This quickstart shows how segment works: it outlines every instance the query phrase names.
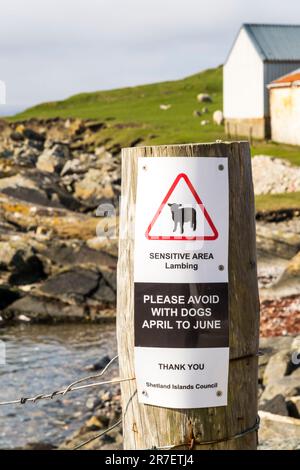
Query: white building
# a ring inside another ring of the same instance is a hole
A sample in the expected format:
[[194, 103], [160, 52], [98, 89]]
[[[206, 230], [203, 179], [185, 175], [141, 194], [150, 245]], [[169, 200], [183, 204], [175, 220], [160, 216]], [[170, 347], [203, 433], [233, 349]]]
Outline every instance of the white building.
[[300, 25], [245, 24], [241, 28], [235, 40], [224, 66], [223, 73], [223, 90], [225, 126], [227, 133], [232, 136], [237, 135], [259, 138], [270, 138], [270, 122], [269, 97], [267, 85], [275, 79], [300, 67]]
[[300, 146], [300, 69], [297, 70], [274, 81], [268, 86], [270, 94], [271, 135], [272, 138], [275, 142], [284, 143]]

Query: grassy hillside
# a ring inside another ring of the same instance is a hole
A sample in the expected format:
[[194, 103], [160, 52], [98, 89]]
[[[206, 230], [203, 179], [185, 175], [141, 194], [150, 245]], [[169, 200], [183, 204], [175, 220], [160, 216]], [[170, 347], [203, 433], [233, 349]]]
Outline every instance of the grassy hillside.
[[[107, 121], [115, 136], [119, 140], [124, 141], [133, 137], [145, 139], [149, 143], [174, 143], [198, 141], [204, 139], [208, 141], [223, 137], [223, 127], [219, 128], [211, 123], [204, 128], [199, 124], [202, 119], [211, 119], [211, 113], [217, 109], [222, 109], [222, 68], [216, 68], [181, 80], [93, 93], [84, 93], [71, 97], [67, 100], [42, 104], [32, 108], [16, 116], [17, 119], [26, 119], [32, 117], [39, 117], [44, 118], [60, 116], [65, 118], [74, 117]], [[196, 108], [200, 110], [207, 104], [198, 104], [196, 99], [197, 93], [206, 92], [212, 95], [213, 103], [206, 105], [210, 112], [199, 118], [193, 118], [193, 112]], [[164, 111], [159, 108], [161, 104], [171, 105], [170, 109]]]
[[[226, 140], [223, 126], [218, 126], [212, 123], [212, 113], [218, 109], [222, 109], [222, 66], [180, 80], [92, 93], [82, 93], [61, 101], [46, 103], [31, 108], [16, 116], [11, 120], [27, 119], [32, 118], [75, 117], [100, 121], [105, 121], [107, 125], [106, 129], [100, 131], [97, 144], [110, 141], [111, 145], [129, 146], [133, 142], [141, 140], [145, 145], [213, 141], [217, 139]], [[252, 146], [252, 153], [277, 156], [289, 159], [292, 163], [300, 165], [300, 148], [272, 143], [254, 142]], [[197, 103], [196, 94], [208, 92], [213, 99], [213, 103]], [[201, 111], [205, 106], [209, 111], [198, 117], [193, 117], [193, 110]], [[169, 110], [160, 110], [160, 104], [171, 105]], [[208, 120], [209, 124], [202, 126], [201, 120]]]

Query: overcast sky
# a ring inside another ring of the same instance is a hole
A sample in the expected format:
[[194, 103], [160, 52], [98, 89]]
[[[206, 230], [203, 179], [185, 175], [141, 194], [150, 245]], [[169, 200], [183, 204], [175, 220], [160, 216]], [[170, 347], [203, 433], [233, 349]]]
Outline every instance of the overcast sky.
[[242, 22], [265, 22], [294, 23], [300, 20], [300, 0], [212, 0], [25, 0], [2, 0], [0, 11], [0, 80], [5, 81], [7, 90], [7, 107], [17, 106], [23, 107], [43, 101], [61, 99], [78, 92], [98, 90], [179, 78], [222, 63]]

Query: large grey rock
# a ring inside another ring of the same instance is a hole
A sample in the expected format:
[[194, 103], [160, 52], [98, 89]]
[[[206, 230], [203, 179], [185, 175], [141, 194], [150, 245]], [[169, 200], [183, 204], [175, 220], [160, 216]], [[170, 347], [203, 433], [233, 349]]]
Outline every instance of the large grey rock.
[[283, 377], [289, 372], [291, 356], [290, 350], [283, 350], [274, 354], [269, 360], [264, 372], [263, 381], [264, 385], [267, 385], [276, 382]]
[[281, 224], [280, 229], [275, 227], [277, 226], [273, 224], [257, 223], [256, 228], [256, 235], [257, 249], [259, 252], [271, 254], [275, 256], [281, 257], [285, 259], [290, 259], [297, 254], [300, 249], [300, 234], [289, 231], [287, 231]]
[[[0, 191], [5, 194], [14, 198], [34, 204], [52, 207], [62, 207], [58, 198], [54, 199], [51, 196], [55, 191], [61, 193], [63, 192], [54, 181], [46, 182], [44, 176], [37, 172], [28, 171], [24, 174], [20, 174], [5, 178], [0, 179]], [[77, 206], [81, 206], [78, 202]]]
[[4, 241], [0, 242], [0, 269], [11, 272], [8, 279], [11, 285], [25, 285], [35, 283], [45, 279], [46, 275], [44, 268], [43, 262], [28, 243], [20, 237], [13, 237], [8, 241]]
[[79, 159], [77, 158], [73, 158], [75, 159], [67, 160], [61, 172], [61, 176], [63, 176], [68, 175], [81, 170], [81, 164]]
[[87, 269], [80, 267], [74, 267], [74, 268], [64, 271], [53, 276], [47, 280], [41, 288], [41, 291], [54, 297], [78, 295], [85, 297], [94, 292], [98, 288], [101, 275], [98, 271]]
[[17, 174], [15, 175], [3, 178], [0, 179], [0, 191], [2, 191], [7, 188], [15, 189], [19, 187], [34, 189], [38, 189], [36, 185], [32, 180], [21, 174]]
[[289, 262], [285, 270], [280, 278], [272, 287], [272, 291], [275, 291], [279, 296], [283, 296], [296, 295], [300, 294], [300, 250]]
[[7, 318], [17, 320], [20, 315], [26, 315], [32, 322], [58, 322], [65, 321], [84, 320], [85, 316], [85, 311], [84, 306], [78, 305], [71, 305], [61, 302], [60, 300], [50, 299], [46, 297], [27, 295], [12, 303], [6, 310], [5, 308], [3, 315]]
[[117, 258], [102, 250], [97, 251], [88, 247], [87, 245], [79, 243], [58, 242], [51, 240], [50, 244], [42, 248], [43, 255], [59, 266], [68, 266], [86, 264], [94, 265], [100, 269], [104, 266], [109, 267], [114, 270], [116, 269]]
[[70, 153], [68, 145], [56, 144], [54, 147], [45, 149], [38, 159], [36, 166], [40, 171], [52, 173], [57, 172], [57, 173], [61, 171], [66, 161], [66, 160], [70, 158]]
[[75, 184], [75, 196], [83, 200], [92, 199], [110, 199], [114, 197], [114, 193], [113, 188], [111, 184], [108, 180], [106, 176], [104, 171], [92, 168], [88, 170], [88, 171], [82, 180], [76, 183]]
[[261, 396], [261, 402], [271, 400], [277, 395], [281, 394], [285, 397], [291, 396], [295, 396], [299, 395], [300, 391], [300, 383], [299, 378], [294, 378], [291, 376], [287, 376], [280, 379], [276, 382], [270, 383], [265, 389]]
[[259, 441], [278, 440], [288, 440], [292, 439], [298, 441], [298, 445], [300, 446], [300, 420], [286, 416], [282, 416], [274, 414], [264, 411], [259, 411], [260, 420], [259, 437]]
[[108, 304], [115, 303], [116, 299], [116, 294], [113, 290], [104, 279], [105, 278], [102, 278], [99, 283], [97, 290], [93, 293], [92, 297], [102, 303]]
[[36, 131], [30, 128], [25, 128], [23, 132], [24, 137], [32, 141], [42, 142], [46, 142], [45, 141], [46, 138], [44, 134]]
[[259, 406], [259, 410], [262, 410], [270, 412], [275, 414], [284, 416], [288, 416], [288, 410], [284, 395], [279, 394], [270, 400], [266, 400], [260, 401]]

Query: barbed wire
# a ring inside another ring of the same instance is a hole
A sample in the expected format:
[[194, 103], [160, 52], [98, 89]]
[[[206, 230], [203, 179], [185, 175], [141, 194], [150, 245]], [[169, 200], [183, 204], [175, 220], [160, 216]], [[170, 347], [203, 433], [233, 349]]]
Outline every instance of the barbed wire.
[[[7, 401], [0, 402], [0, 406], [10, 405], [17, 404], [24, 404], [28, 402], [32, 402], [34, 403], [40, 400], [52, 399], [60, 395], [64, 395], [65, 389], [55, 391], [51, 393], [47, 393], [38, 395], [31, 397], [23, 397], [19, 399]], [[128, 381], [135, 380], [135, 376], [130, 378], [126, 378], [122, 379], [119, 378], [101, 382], [95, 382], [95, 383], [78, 386], [76, 386], [69, 390], [68, 393], [79, 390], [91, 388], [96, 387], [107, 384], [116, 384]]]

